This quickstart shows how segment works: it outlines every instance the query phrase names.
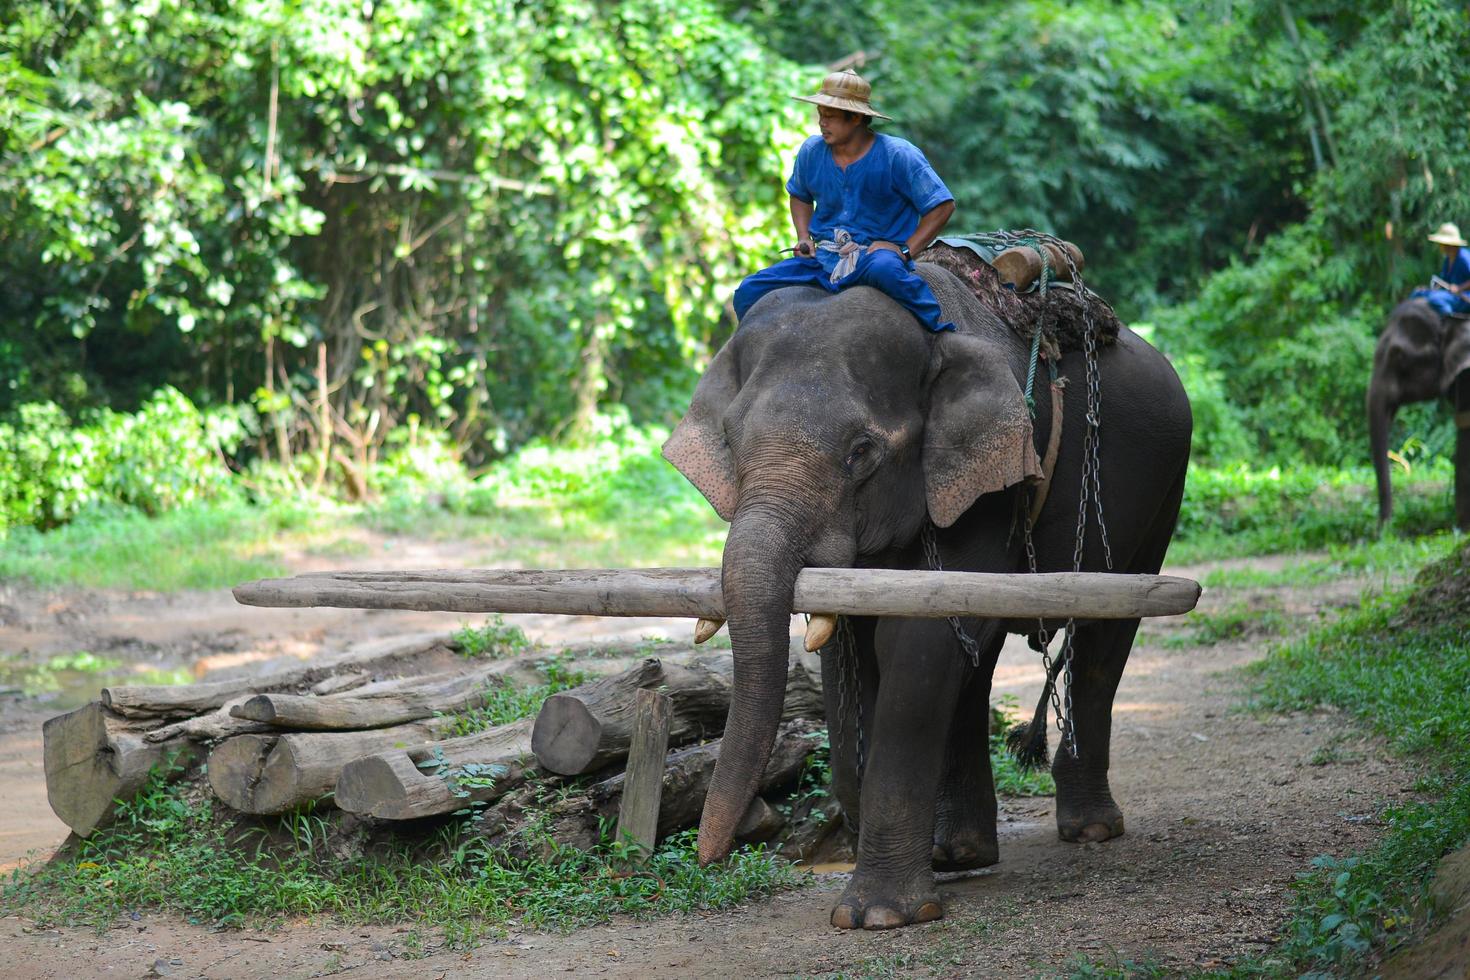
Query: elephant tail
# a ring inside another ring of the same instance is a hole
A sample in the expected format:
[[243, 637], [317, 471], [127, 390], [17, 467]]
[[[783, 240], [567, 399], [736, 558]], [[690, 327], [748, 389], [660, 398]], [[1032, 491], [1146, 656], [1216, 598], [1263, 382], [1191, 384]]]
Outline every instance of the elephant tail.
[[1063, 660], [1060, 656], [1051, 665], [1034, 713], [1030, 721], [1020, 723], [1012, 727], [1006, 736], [1007, 749], [1023, 771], [1039, 770], [1047, 766], [1049, 761], [1048, 736], [1048, 708]]

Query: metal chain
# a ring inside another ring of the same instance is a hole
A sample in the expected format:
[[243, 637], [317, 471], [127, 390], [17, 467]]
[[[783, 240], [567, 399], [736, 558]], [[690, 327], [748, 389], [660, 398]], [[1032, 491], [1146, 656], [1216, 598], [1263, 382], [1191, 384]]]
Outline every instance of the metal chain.
[[838, 716], [831, 725], [833, 738], [840, 738], [843, 731], [843, 719], [847, 717], [850, 706], [855, 723], [856, 771], [859, 780], [865, 767], [865, 744], [863, 718], [863, 705], [855, 639], [848, 616], [838, 616], [836, 642], [823, 648], [823, 653], [838, 658], [835, 667], [838, 683]]
[[[972, 666], [979, 667], [980, 653], [977, 641], [965, 631], [958, 617], [948, 616], [947, 620], [961, 647], [970, 659]], [[921, 536], [926, 559], [931, 570], [938, 571], [944, 570], [939, 554], [935, 529], [932, 521], [925, 520]]]

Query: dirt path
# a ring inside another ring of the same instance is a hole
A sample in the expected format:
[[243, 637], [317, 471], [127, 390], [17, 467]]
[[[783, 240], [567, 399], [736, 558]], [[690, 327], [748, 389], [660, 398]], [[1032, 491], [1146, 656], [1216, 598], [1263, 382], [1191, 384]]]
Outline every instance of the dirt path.
[[[1267, 718], [1240, 713], [1240, 683], [1229, 670], [1261, 656], [1265, 640], [1192, 647], [1164, 641], [1187, 627], [1156, 621], [1134, 651], [1116, 701], [1112, 786], [1127, 816], [1127, 835], [1106, 845], [1067, 845], [1057, 840], [1050, 799], [1003, 802], [1000, 865], [943, 883], [949, 914], [940, 922], [890, 933], [842, 933], [829, 927], [826, 915], [845, 882], [842, 875], [815, 876], [812, 886], [731, 912], [614, 923], [569, 934], [514, 934], [466, 952], [439, 949], [404, 927], [342, 928], [310, 922], [286, 922], [276, 930], [213, 932], [167, 915], [144, 914], [100, 935], [85, 929], [36, 930], [19, 918], [0, 919], [0, 977], [311, 977], [349, 970], [354, 977], [543, 977], [561, 974], [615, 977], [926, 976], [1023, 976], [1056, 973], [1077, 955], [1098, 961], [1134, 960], [1172, 968], [1211, 965], [1267, 948], [1285, 919], [1292, 881], [1314, 855], [1361, 850], [1379, 834], [1382, 805], [1411, 794], [1414, 776], [1336, 714]], [[0, 651], [132, 650], [140, 659], [258, 668], [261, 660], [304, 655], [353, 639], [456, 626], [459, 616], [323, 610], [242, 611], [224, 593], [173, 597], [79, 594], [48, 596], [0, 588]], [[51, 707], [0, 699], [0, 868], [59, 843], [64, 831], [44, 803], [38, 726]], [[1276, 604], [1299, 629], [1330, 608], [1356, 604], [1363, 581], [1345, 580], [1312, 588], [1210, 590], [1201, 606], [1207, 612], [1245, 601]], [[556, 643], [602, 635], [685, 635], [686, 622], [517, 618], [532, 635]], [[995, 691], [1032, 704], [1040, 681], [1033, 653], [1012, 642], [998, 667]], [[455, 564], [454, 557], [425, 548], [395, 550], [402, 567]], [[1202, 575], [1204, 568], [1175, 568], [1176, 573]]]

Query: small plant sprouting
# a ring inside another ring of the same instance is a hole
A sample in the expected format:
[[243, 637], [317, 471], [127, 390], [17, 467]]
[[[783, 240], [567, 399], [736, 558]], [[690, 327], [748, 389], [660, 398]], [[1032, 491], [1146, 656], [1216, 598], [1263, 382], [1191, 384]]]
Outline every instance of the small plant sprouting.
[[516, 655], [530, 648], [530, 641], [519, 627], [506, 623], [501, 615], [497, 614], [478, 628], [465, 624], [452, 635], [451, 642], [460, 655], [468, 659], [500, 659]]

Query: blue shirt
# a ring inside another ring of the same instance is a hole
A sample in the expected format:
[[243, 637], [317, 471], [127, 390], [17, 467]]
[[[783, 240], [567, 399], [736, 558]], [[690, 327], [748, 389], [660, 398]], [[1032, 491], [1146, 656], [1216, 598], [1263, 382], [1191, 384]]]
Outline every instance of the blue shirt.
[[1440, 278], [1454, 285], [1461, 285], [1470, 280], [1470, 248], [1460, 247], [1453, 260], [1446, 258], [1442, 264]]
[[[920, 150], [902, 138], [875, 133], [874, 143], [864, 155], [844, 168], [838, 167], [820, 134], [807, 139], [801, 147], [786, 188], [790, 195], [816, 206], [809, 232], [815, 240], [832, 240], [838, 228], [846, 229], [860, 245], [882, 240], [902, 245], [913, 235], [923, 214], [954, 198]], [[840, 259], [835, 252], [818, 250], [817, 256], [829, 273]]]

